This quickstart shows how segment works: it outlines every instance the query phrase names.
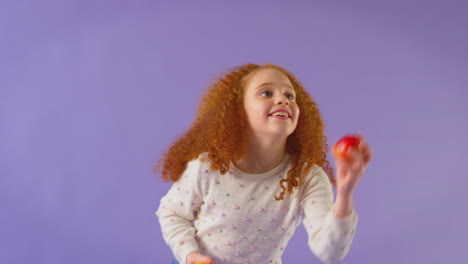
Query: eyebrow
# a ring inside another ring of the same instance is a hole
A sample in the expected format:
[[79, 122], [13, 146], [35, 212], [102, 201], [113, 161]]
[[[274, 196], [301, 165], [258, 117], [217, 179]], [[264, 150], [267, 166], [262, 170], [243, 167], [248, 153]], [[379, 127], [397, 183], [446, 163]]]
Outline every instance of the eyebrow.
[[[255, 91], [264, 86], [275, 85], [276, 83], [271, 82], [267, 82], [265, 83], [264, 83], [260, 85], [255, 88]], [[288, 84], [281, 84], [281, 85], [293, 90], [295, 93], [295, 91], [292, 86], [291, 86]]]

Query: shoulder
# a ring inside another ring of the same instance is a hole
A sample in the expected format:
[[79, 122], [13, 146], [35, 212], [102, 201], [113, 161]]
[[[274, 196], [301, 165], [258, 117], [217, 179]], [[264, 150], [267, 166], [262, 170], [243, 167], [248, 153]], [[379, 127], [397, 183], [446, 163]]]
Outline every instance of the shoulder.
[[211, 161], [209, 157], [209, 153], [207, 152], [203, 152], [199, 154], [198, 157], [190, 161], [198, 166], [203, 169], [209, 169], [211, 165]]
[[309, 197], [327, 196], [329, 199], [331, 196], [331, 201], [333, 201], [333, 187], [331, 183], [327, 174], [322, 167], [316, 164], [310, 165], [309, 171], [302, 174], [300, 178], [303, 182], [300, 182], [301, 197], [300, 199], [304, 201], [311, 198]]
[[219, 172], [211, 169], [211, 161], [209, 157], [209, 153], [207, 152], [200, 153], [196, 158], [190, 160], [187, 164], [187, 172], [185, 177], [190, 179], [190, 180], [195, 187], [196, 185], [201, 194], [207, 191], [210, 192], [210, 188], [212, 188], [214, 178], [219, 175]]
[[190, 160], [186, 163], [185, 169], [180, 177], [177, 182], [180, 184], [199, 186], [199, 184], [207, 179], [207, 175], [210, 170], [211, 163], [208, 157], [208, 152], [203, 152], [205, 153], [200, 153], [197, 157]]
[[209, 152], [203, 152], [199, 154], [197, 158], [198, 161], [202, 163], [207, 163], [212, 161], [209, 158]]
[[328, 175], [327, 174], [322, 167], [316, 164], [312, 164], [308, 167], [308, 163], [304, 163], [302, 167], [300, 180], [301, 179], [306, 185], [315, 184], [321, 181], [329, 181]]
[[186, 162], [185, 169], [182, 175], [181, 174], [181, 178], [187, 178], [190, 174], [190, 178], [194, 178], [195, 176], [200, 175], [200, 173], [206, 165], [205, 157], [207, 157], [208, 156], [204, 153], [200, 153], [197, 157], [190, 160]]
[[192, 159], [187, 162], [187, 164], [204, 164], [210, 162], [210, 160], [208, 154], [210, 153], [206, 152], [201, 152], [197, 157]]
[[206, 174], [211, 171], [211, 161], [209, 158], [208, 152], [202, 152], [195, 158], [189, 161], [188, 161], [186, 169], [189, 173], [200, 175], [200, 176]]

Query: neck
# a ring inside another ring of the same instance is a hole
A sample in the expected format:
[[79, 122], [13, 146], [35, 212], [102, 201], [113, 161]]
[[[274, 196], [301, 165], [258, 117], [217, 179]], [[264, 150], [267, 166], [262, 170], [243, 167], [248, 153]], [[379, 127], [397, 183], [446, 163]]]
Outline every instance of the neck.
[[243, 156], [237, 161], [233, 163], [237, 168], [246, 173], [253, 174], [258, 174], [267, 172], [273, 169], [281, 163], [285, 157], [286, 151], [286, 143], [287, 137], [272, 137], [264, 136], [256, 137], [250, 134], [244, 147]]

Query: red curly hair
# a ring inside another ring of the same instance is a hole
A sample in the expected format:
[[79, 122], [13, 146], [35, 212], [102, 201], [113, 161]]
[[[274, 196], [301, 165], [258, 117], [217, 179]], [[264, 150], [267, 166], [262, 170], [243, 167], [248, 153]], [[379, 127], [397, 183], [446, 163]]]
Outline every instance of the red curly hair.
[[[300, 113], [296, 129], [288, 138], [286, 144], [286, 152], [291, 156], [291, 167], [287, 174], [287, 178], [279, 181], [282, 192], [274, 199], [283, 200], [286, 190], [291, 195], [293, 188], [299, 186], [301, 169], [305, 163], [304, 173], [308, 173], [313, 164], [321, 166], [327, 174], [333, 186], [337, 185], [334, 174], [327, 157], [328, 147], [327, 138], [324, 134], [324, 123], [317, 106], [303, 86], [292, 73], [277, 65], [267, 64], [260, 66], [253, 63], [234, 67], [213, 80], [213, 82], [205, 93], [199, 105], [197, 113], [193, 123], [186, 133], [177, 139], [162, 156], [156, 165], [154, 172], [157, 173], [162, 170], [161, 178], [166, 182], [177, 181], [186, 168], [187, 162], [198, 157], [202, 152], [207, 152], [211, 162], [211, 170], [218, 170], [223, 175], [229, 170], [230, 162], [239, 160], [242, 156], [242, 148], [245, 136], [246, 116], [243, 106], [243, 94], [247, 83], [257, 71], [267, 68], [273, 68], [283, 73], [288, 77], [296, 92], [296, 102], [300, 110]], [[236, 116], [240, 118], [230, 118]]]

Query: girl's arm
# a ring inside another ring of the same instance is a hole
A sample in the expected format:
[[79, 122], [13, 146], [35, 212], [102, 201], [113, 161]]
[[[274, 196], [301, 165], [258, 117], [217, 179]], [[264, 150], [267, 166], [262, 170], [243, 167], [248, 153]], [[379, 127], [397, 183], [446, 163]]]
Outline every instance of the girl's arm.
[[192, 224], [197, 210], [198, 212], [203, 200], [201, 189], [199, 182], [200, 162], [198, 159], [188, 162], [186, 169], [179, 180], [173, 184], [167, 194], [161, 199], [159, 208], [156, 212], [161, 228], [164, 240], [169, 245], [180, 264], [185, 264], [187, 255], [194, 251], [199, 251], [199, 246], [195, 238], [195, 229]]
[[353, 195], [351, 194], [348, 195], [346, 194], [337, 193], [336, 200], [335, 199], [334, 209], [333, 213], [335, 217], [340, 218], [340, 219], [345, 218], [351, 214], [353, 207]]
[[303, 223], [308, 235], [308, 243], [311, 250], [323, 263], [339, 263], [349, 252], [357, 224], [357, 214], [353, 208], [352, 203], [344, 197], [337, 196], [337, 202], [333, 204], [333, 193], [332, 186], [326, 174], [321, 167], [314, 165], [311, 169], [311, 171], [306, 177], [304, 184], [304, 191], [301, 203], [304, 215]]

